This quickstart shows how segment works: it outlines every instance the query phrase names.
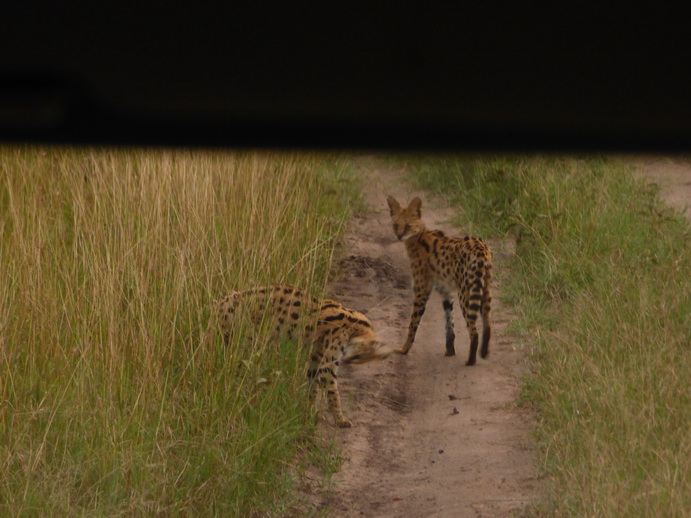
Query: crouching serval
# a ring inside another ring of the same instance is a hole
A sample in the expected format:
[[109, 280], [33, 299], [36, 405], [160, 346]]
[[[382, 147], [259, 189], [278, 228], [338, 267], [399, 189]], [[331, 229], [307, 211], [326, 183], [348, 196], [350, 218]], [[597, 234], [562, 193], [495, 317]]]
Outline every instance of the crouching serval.
[[239, 313], [247, 315], [254, 326], [258, 326], [263, 322], [273, 326], [276, 336], [284, 336], [289, 339], [300, 336], [311, 348], [308, 376], [316, 381], [326, 391], [329, 409], [339, 427], [350, 427], [351, 423], [342, 413], [337, 381], [338, 366], [342, 363], [362, 363], [386, 358], [393, 350], [378, 339], [368, 318], [360, 312], [348, 308], [333, 300], [318, 300], [299, 288], [280, 284], [234, 292], [221, 300], [218, 306], [219, 325], [228, 342], [233, 323], [233, 317]]

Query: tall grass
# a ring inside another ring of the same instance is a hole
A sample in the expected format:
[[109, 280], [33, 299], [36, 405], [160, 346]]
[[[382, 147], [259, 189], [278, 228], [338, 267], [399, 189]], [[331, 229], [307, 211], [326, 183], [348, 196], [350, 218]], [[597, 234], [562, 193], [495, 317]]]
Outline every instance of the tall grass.
[[407, 160], [417, 180], [463, 205], [458, 223], [473, 233], [513, 233], [517, 238], [517, 256], [499, 273], [507, 299], [515, 305], [520, 317], [515, 327], [530, 335], [537, 347], [530, 360], [534, 368], [525, 383], [524, 396], [538, 411], [537, 435], [542, 454], [542, 466], [553, 483], [549, 499], [533, 510], [537, 514], [576, 516], [690, 516], [691, 497], [691, 231], [684, 217], [663, 205], [655, 187], [633, 179], [624, 160], [613, 158], [581, 157], [441, 157]]
[[320, 294], [326, 282], [334, 241], [348, 215], [348, 197], [353, 195], [347, 162], [335, 157], [303, 154], [249, 153], [2, 147], [0, 151], [0, 500], [0, 515], [196, 515], [247, 516], [261, 512], [279, 514], [290, 501], [290, 467], [314, 424], [305, 393], [304, 351], [258, 337], [253, 344], [225, 346], [217, 337], [204, 342], [212, 302], [235, 288], [274, 282], [291, 282]]

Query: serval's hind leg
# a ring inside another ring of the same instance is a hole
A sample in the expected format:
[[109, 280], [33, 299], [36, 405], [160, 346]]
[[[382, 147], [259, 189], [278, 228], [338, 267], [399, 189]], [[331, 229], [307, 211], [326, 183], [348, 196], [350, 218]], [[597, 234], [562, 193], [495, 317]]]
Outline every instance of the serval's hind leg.
[[455, 348], [454, 344], [455, 340], [453, 313], [453, 304], [451, 296], [448, 292], [444, 294], [442, 291], [443, 302], [443, 306], [445, 314], [446, 345], [446, 356], [455, 356]]

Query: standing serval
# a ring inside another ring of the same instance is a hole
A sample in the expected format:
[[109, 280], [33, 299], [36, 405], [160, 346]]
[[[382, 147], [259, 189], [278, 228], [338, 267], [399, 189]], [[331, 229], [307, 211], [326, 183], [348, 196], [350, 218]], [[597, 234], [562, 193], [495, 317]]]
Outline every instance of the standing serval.
[[414, 296], [413, 309], [406, 342], [401, 348], [395, 349], [398, 353], [407, 354], [413, 344], [418, 326], [432, 289], [436, 289], [442, 296], [446, 320], [446, 356], [455, 356], [452, 292], [458, 292], [460, 304], [470, 337], [470, 350], [466, 365], [475, 365], [478, 345], [478, 332], [476, 328], [478, 313], [482, 315], [483, 332], [480, 356], [485, 359], [489, 355], [491, 298], [490, 288], [492, 272], [492, 255], [490, 249], [480, 238], [467, 236], [460, 238], [446, 237], [442, 231], [427, 230], [421, 218], [421, 200], [417, 197], [412, 200], [407, 208], [403, 208], [393, 197], [387, 196], [394, 232], [398, 238], [404, 242], [410, 261], [414, 285]]

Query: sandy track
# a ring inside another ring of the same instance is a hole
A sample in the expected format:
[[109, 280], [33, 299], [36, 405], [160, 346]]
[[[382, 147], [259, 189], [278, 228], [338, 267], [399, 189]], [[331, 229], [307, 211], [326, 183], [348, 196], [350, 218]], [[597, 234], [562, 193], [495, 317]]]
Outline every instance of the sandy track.
[[650, 183], [656, 183], [660, 188], [660, 195], [668, 205], [680, 211], [685, 211], [686, 218], [691, 221], [691, 161], [683, 157], [642, 156], [630, 160], [637, 169], [634, 174]]
[[[495, 277], [493, 296], [493, 330], [489, 360], [478, 359], [476, 367], [465, 367], [469, 342], [463, 319], [455, 303], [456, 357], [444, 357], [444, 319], [440, 296], [432, 294], [413, 347], [407, 356], [397, 355], [380, 363], [341, 367], [340, 374], [345, 415], [354, 422], [352, 429], [337, 429], [326, 414], [320, 431], [340, 444], [345, 460], [339, 472], [334, 475], [333, 488], [320, 492], [313, 505], [331, 509], [330, 516], [421, 517], [512, 516], [535, 498], [540, 488], [530, 433], [532, 415], [516, 405], [520, 377], [525, 368], [526, 354], [515, 338], [504, 331], [511, 317], [499, 301], [501, 288]], [[405, 204], [417, 194], [423, 198], [423, 218], [429, 228], [439, 228], [451, 234], [464, 234], [445, 223], [454, 212], [427, 193], [412, 191], [399, 172], [373, 166], [371, 161], [362, 161], [368, 212], [352, 221], [343, 241], [341, 274], [330, 286], [330, 295], [367, 314], [382, 338], [400, 346], [404, 341], [412, 307], [412, 283], [405, 247], [393, 236], [386, 199], [389, 193]], [[511, 241], [489, 240], [495, 259], [495, 272], [514, 248]]]
[[[464, 365], [468, 351], [468, 339], [460, 312], [456, 309], [456, 357], [444, 357], [444, 324], [440, 297], [433, 293], [409, 356], [398, 355], [382, 363], [341, 367], [342, 392], [345, 414], [354, 422], [351, 429], [336, 429], [327, 414], [319, 429], [327, 437], [340, 444], [346, 462], [334, 476], [332, 489], [311, 488], [312, 506], [329, 509], [332, 517], [487, 517], [519, 515], [530, 502], [537, 501], [543, 487], [537, 474], [537, 455], [530, 436], [532, 414], [516, 405], [521, 377], [526, 367], [526, 353], [516, 337], [505, 333], [512, 314], [499, 302], [501, 287], [495, 276], [493, 298], [493, 331], [490, 357], [469, 368]], [[418, 194], [423, 200], [423, 217], [429, 228], [439, 228], [451, 234], [463, 235], [464, 231], [447, 226], [453, 210], [426, 193], [412, 190], [402, 179], [402, 172], [375, 166], [376, 162], [363, 160], [364, 190], [370, 211], [352, 221], [343, 241], [341, 274], [330, 286], [331, 295], [368, 314], [382, 338], [400, 346], [404, 341], [412, 305], [411, 276], [404, 246], [393, 237], [385, 196], [391, 194], [404, 204]], [[638, 176], [660, 185], [662, 198], [680, 211], [691, 204], [691, 162], [682, 157], [630, 157]], [[490, 240], [497, 271], [513, 250], [513, 243], [508, 240]], [[685, 215], [691, 220], [691, 209]]]

